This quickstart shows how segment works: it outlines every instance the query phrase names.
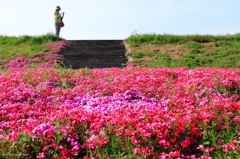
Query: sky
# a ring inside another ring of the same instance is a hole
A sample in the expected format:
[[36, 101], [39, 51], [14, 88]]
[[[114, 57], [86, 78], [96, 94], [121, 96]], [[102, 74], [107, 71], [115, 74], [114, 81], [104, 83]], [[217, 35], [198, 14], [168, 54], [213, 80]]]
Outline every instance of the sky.
[[55, 32], [53, 14], [55, 10], [56, 6], [61, 6], [61, 11], [65, 11], [65, 16], [63, 20], [66, 25], [61, 29], [60, 36], [68, 40], [76, 40], [125, 39], [133, 34], [164, 34], [187, 35], [205, 34], [218, 35], [223, 35], [240, 33], [240, 0], [0, 0], [0, 35], [12, 36], [31, 35], [42, 35]]

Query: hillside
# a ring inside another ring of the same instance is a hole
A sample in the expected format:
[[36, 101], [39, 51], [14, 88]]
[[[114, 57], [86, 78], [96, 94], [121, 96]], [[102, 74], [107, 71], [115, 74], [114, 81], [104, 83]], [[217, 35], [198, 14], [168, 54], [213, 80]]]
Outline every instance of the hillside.
[[[183, 67], [191, 68], [202, 67], [227, 67], [240, 68], [240, 34], [219, 36], [207, 35], [173, 35], [165, 34], [161, 35], [155, 34], [144, 34], [140, 35], [136, 34], [130, 36], [124, 41], [130, 45], [127, 55], [129, 60], [128, 63], [137, 66], [150, 68], [163, 67], [168, 67], [172, 68]], [[61, 58], [58, 53], [59, 49], [66, 44], [66, 40], [57, 37], [51, 34], [48, 34], [40, 36], [31, 36], [25, 35], [17, 37], [0, 36], [0, 68], [4, 69], [13, 68], [26, 68], [32, 65], [50, 66], [54, 63], [62, 63]]]
[[0, 35], [0, 68], [3, 69], [11, 69], [26, 68], [30, 66], [51, 66], [53, 63], [62, 61], [60, 56], [59, 58], [58, 52], [61, 47], [65, 45], [65, 43], [64, 39], [54, 36], [56, 35], [50, 34], [45, 34], [47, 35], [31, 36], [27, 35], [17, 36], [19, 37], [13, 36], [4, 36]]
[[142, 34], [144, 35], [133, 35], [128, 38], [127, 41], [130, 45], [131, 54], [128, 55], [132, 61], [133, 65], [136, 65], [144, 67], [159, 67], [163, 66], [170, 67], [181, 67], [185, 66], [190, 68], [201, 67], [231, 67], [240, 68], [240, 34], [220, 36], [206, 35], [188, 35], [184, 36], [170, 35]]

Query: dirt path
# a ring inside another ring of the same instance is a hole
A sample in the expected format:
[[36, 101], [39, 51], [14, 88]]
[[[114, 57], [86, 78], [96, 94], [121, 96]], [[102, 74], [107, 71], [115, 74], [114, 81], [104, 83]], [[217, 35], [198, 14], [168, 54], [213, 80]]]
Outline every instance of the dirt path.
[[[186, 44], [161, 44], [157, 45], [153, 44], [142, 44], [136, 47], [132, 47], [128, 46], [128, 48], [130, 51], [131, 52], [154, 52], [158, 53], [167, 54], [170, 58], [175, 59], [182, 56], [190, 51]], [[200, 44], [204, 47], [202, 48], [208, 48], [208, 50], [215, 51], [217, 48], [214, 43], [210, 42], [206, 43], [202, 43]], [[219, 47], [218, 48], [219, 50]], [[129, 54], [129, 51], [128, 52]]]
[[131, 47], [131, 52], [154, 52], [158, 53], [167, 54], [170, 58], [175, 59], [182, 56], [187, 53], [189, 52], [189, 48], [186, 45], [182, 44], [163, 44], [159, 45], [149, 44], [143, 44], [137, 47]]

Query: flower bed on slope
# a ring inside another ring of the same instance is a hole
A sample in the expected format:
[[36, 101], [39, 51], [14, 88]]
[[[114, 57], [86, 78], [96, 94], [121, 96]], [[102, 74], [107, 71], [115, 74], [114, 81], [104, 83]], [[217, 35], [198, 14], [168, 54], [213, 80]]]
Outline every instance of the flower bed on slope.
[[41, 52], [30, 55], [29, 55], [30, 57], [29, 58], [21, 56], [19, 56], [13, 59], [6, 64], [5, 63], [4, 68], [9, 69], [24, 69], [28, 68], [33, 65], [35, 66], [44, 67], [50, 67], [55, 63], [61, 63], [62, 61], [62, 56], [58, 54], [60, 49], [65, 46], [66, 46], [66, 41], [64, 40], [57, 42], [47, 42], [45, 45], [49, 47], [49, 51], [47, 52]]
[[11, 70], [0, 73], [0, 157], [7, 158], [17, 157], [22, 158], [138, 158], [223, 158], [229, 157], [236, 158], [240, 156], [240, 69], [204, 68], [189, 69], [183, 68], [161, 68], [151, 69], [135, 67], [124, 68], [65, 70], [50, 68], [43, 68], [23, 70]]

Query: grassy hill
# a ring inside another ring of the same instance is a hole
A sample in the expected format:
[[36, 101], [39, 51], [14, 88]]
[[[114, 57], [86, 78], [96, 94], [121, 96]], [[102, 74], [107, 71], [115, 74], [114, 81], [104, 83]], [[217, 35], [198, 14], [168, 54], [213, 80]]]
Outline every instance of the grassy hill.
[[240, 33], [233, 35], [216, 36], [210, 35], [172, 35], [166, 34], [160, 35], [154, 34], [132, 35], [127, 39], [127, 43], [130, 44], [131, 54], [127, 55], [133, 58], [133, 64], [145, 67], [159, 67], [163, 66], [172, 67], [181, 67], [185, 66], [189, 68], [202, 67], [233, 67], [240, 68]]
[[[143, 35], [136, 34], [129, 36], [126, 41], [130, 45], [131, 53], [126, 56], [129, 56], [133, 65], [150, 68], [161, 67], [183, 67], [185, 66], [189, 68], [202, 67], [229, 67], [240, 68], [240, 33], [233, 35], [224, 35], [220, 36], [206, 35], [178, 35], [162, 34], [164, 35], [156, 34], [141, 34]], [[52, 34], [45, 34], [47, 35], [35, 36], [31, 36], [25, 35], [17, 37], [11, 36], [0, 36], [0, 68], [3, 68], [10, 63], [15, 63], [19, 61], [27, 61], [28, 64], [41, 63], [49, 60], [53, 60], [56, 56], [50, 57], [49, 52], [53, 52], [52, 48], [46, 43], [57, 43], [64, 39], [55, 36]], [[48, 56], [42, 56], [42, 53], [46, 54], [47, 51]]]
[[34, 64], [34, 61], [40, 63], [46, 61], [40, 53], [50, 52], [51, 48], [46, 44], [48, 43], [52, 43], [60, 41], [64, 39], [55, 36], [52, 34], [45, 34], [47, 35], [31, 36], [26, 35], [15, 37], [17, 36], [4, 36], [0, 35], [0, 67], [2, 68], [11, 61], [21, 57], [21, 58], [25, 58], [33, 62]]

